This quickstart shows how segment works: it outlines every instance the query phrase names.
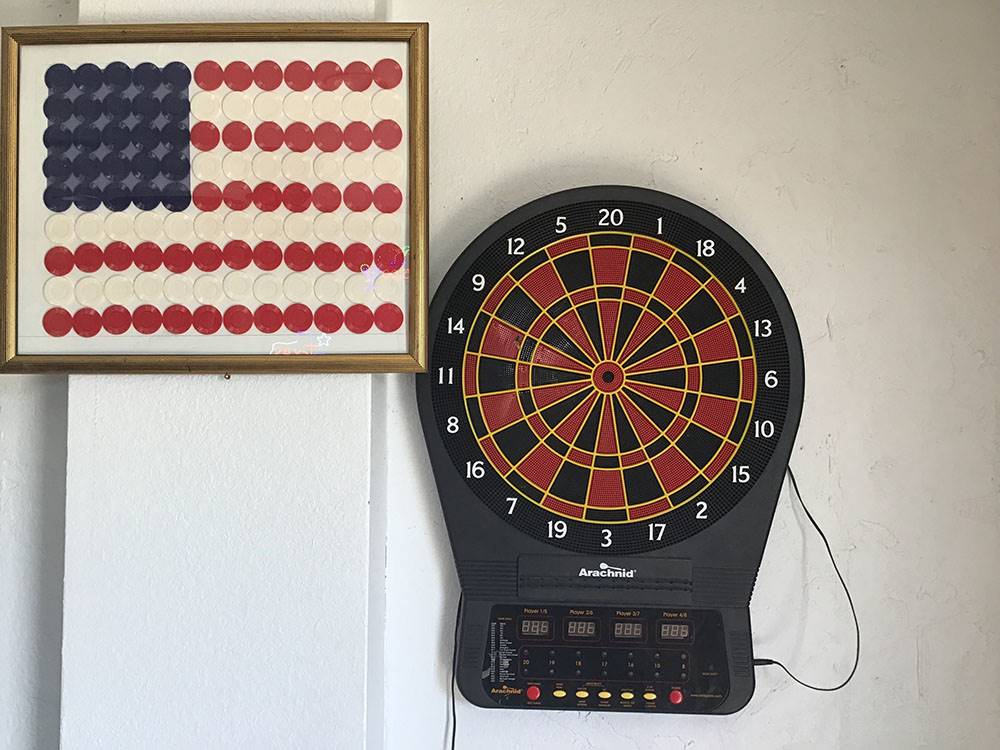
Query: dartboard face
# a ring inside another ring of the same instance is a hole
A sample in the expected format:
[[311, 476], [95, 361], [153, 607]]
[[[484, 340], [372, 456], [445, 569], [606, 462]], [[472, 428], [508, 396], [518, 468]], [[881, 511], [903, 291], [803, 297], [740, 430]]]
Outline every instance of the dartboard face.
[[475, 496], [504, 521], [546, 543], [583, 553], [631, 554], [661, 548], [694, 535], [725, 515], [749, 492], [771, 458], [785, 426], [792, 373], [786, 333], [776, 300], [783, 297], [775, 279], [752, 247], [722, 221], [676, 197], [637, 188], [611, 187], [570, 190], [535, 202], [498, 221], [467, 249], [438, 290], [431, 310], [432, 344], [429, 374], [434, 423], [454, 468]]

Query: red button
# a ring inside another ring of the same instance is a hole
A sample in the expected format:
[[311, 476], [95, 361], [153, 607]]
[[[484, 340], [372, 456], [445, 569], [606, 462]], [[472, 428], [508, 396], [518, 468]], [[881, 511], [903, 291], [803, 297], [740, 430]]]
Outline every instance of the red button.
[[539, 699], [541, 692], [538, 686], [533, 685], [528, 687], [526, 691], [526, 695], [527, 699], [531, 701], [535, 701]]
[[683, 702], [684, 698], [684, 695], [681, 690], [675, 689], [670, 691], [668, 697], [671, 704], [677, 705]]

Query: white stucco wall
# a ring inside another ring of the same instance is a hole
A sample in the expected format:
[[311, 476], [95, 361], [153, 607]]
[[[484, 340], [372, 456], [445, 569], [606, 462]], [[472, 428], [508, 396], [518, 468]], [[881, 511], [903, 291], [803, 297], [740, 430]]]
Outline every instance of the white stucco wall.
[[[376, 9], [389, 19], [431, 21], [431, 282], [435, 284], [468, 241], [500, 214], [546, 192], [581, 184], [616, 181], [657, 187], [703, 204], [739, 229], [764, 255], [787, 290], [802, 330], [807, 370], [806, 402], [793, 465], [813, 510], [830, 536], [858, 602], [864, 633], [862, 669], [849, 689], [834, 695], [807, 693], [772, 670], [758, 671], [757, 695], [745, 712], [720, 719], [484, 711], [459, 702], [459, 748], [814, 747], [995, 747], [1000, 741], [1000, 660], [996, 653], [1000, 598], [1000, 297], [995, 290], [1000, 258], [1000, 8], [988, 0], [951, 2], [649, 3], [539, 2], [469, 3], [396, 0]], [[370, 577], [369, 600], [386, 602], [386, 635], [368, 654], [386, 662], [383, 693], [373, 679], [368, 701], [384, 701], [385, 724], [369, 727], [372, 748], [442, 747], [446, 733], [448, 668], [457, 584], [416, 418], [411, 377], [374, 377], [372, 508], [385, 514], [386, 568]], [[62, 378], [0, 378], [0, 746], [54, 747], [58, 695], [59, 585], [61, 515], [58, 500], [65, 404]], [[785, 498], [779, 508], [753, 604], [756, 653], [786, 660], [803, 678], [832, 683], [849, 665], [853, 636], [843, 600], [817, 541]], [[136, 0], [93, 2], [107, 21], [138, 13]], [[296, 14], [313, 20], [330, 14], [319, 0]], [[190, 17], [209, 18], [224, 4], [205, 0]], [[270, 521], [271, 538], [288, 549], [297, 542]], [[371, 517], [374, 560], [382, 539]], [[305, 702], [322, 700], [310, 689], [295, 695]]]

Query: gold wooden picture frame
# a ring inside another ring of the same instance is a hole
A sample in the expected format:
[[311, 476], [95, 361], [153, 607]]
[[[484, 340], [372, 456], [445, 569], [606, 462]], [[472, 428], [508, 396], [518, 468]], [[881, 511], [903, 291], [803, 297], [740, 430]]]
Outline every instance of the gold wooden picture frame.
[[424, 23], [248, 23], [242, 24], [96, 25], [4, 28], [0, 161], [0, 285], [3, 291], [0, 326], [0, 372], [418, 372], [426, 369], [428, 213], [428, 26]]

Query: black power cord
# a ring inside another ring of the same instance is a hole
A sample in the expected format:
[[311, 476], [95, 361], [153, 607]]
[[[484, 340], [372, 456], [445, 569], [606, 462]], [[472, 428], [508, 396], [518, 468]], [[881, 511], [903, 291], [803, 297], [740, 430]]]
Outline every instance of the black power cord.
[[839, 690], [847, 685], [854, 676], [858, 668], [860, 659], [860, 628], [856, 609], [849, 589], [835, 559], [828, 539], [804, 502], [793, 472], [789, 465], [786, 470], [791, 485], [799, 502], [809, 521], [819, 535], [823, 542], [834, 570], [844, 591], [849, 604], [854, 623], [856, 640], [854, 662], [849, 674], [842, 682], [835, 686], [818, 686], [807, 683], [792, 674], [787, 667], [778, 660], [762, 658], [753, 659], [753, 666], [777, 666], [784, 671], [790, 679], [802, 686], [816, 691], [831, 692]]
[[450, 690], [451, 724], [451, 750], [455, 750], [456, 744], [456, 735], [457, 723], [456, 708], [455, 685], [457, 674], [457, 661], [459, 629], [463, 595], [460, 591], [459, 601], [456, 610], [453, 649], [453, 654], [451, 670]]

